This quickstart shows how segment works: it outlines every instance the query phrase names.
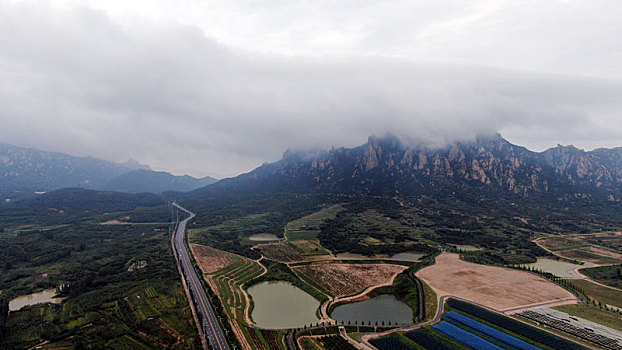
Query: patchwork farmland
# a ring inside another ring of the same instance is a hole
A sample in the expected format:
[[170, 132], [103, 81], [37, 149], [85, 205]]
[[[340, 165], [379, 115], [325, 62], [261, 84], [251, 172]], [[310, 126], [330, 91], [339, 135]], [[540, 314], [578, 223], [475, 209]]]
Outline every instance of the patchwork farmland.
[[254, 249], [258, 251], [265, 257], [271, 260], [283, 263], [299, 262], [304, 261], [303, 252], [301, 249], [289, 243], [271, 243], [269, 244], [261, 244], [254, 247]]

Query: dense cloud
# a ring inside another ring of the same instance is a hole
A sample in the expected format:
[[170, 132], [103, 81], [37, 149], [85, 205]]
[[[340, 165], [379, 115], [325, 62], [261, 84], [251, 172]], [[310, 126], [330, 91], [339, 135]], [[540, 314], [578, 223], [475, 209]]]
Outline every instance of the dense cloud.
[[177, 172], [189, 171], [219, 176], [233, 175], [267, 161], [274, 161], [288, 148], [352, 146], [364, 143], [368, 135], [392, 132], [406, 139], [427, 142], [434, 145], [500, 131], [512, 141], [538, 149], [561, 142], [587, 147], [622, 145], [622, 80], [543, 73], [449, 63], [419, 63], [403, 58], [369, 55], [310, 56], [261, 53], [225, 45], [205, 35], [205, 31], [197, 26], [146, 18], [116, 19], [102, 10], [73, 6], [57, 8], [40, 3], [0, 3], [0, 136], [3, 142], [121, 161], [131, 157], [161, 169]]

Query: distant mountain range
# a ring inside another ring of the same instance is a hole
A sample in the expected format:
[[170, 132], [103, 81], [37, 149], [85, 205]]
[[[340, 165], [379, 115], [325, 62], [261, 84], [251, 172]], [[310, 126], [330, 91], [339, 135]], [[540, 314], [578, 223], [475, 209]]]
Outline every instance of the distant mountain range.
[[166, 172], [142, 169], [138, 169], [118, 176], [112, 179], [104, 188], [109, 191], [113, 191], [135, 193], [147, 192], [160, 193], [169, 191], [182, 192], [190, 191], [216, 182], [217, 180], [209, 176], [202, 178], [195, 178], [188, 175], [180, 176], [176, 176]]
[[457, 142], [441, 148], [433, 148], [422, 145], [405, 144], [395, 136], [370, 137], [366, 144], [350, 149], [342, 148], [321, 152], [286, 152], [280, 161], [263, 165], [248, 173], [190, 192], [191, 197], [243, 194], [257, 194], [284, 191], [306, 193], [320, 193], [377, 195], [406, 198], [423, 195], [432, 197], [447, 194], [457, 194], [478, 196], [490, 193], [509, 195], [517, 198], [540, 197], [563, 201], [578, 199], [586, 201], [599, 200], [618, 202], [622, 199], [622, 148], [602, 149], [587, 152], [571, 146], [558, 146], [542, 152], [534, 152], [509, 142], [498, 134], [487, 137], [479, 137], [471, 142]]
[[30, 148], [24, 148], [8, 145], [0, 145], [0, 193], [9, 193], [18, 191], [29, 193], [40, 191], [44, 192], [62, 188], [75, 187], [98, 190], [117, 191], [135, 193], [145, 192], [158, 193], [169, 191], [189, 191], [217, 181], [215, 178], [207, 177], [198, 179], [190, 176], [176, 176], [169, 173], [153, 171], [147, 166], [131, 160], [124, 163], [116, 163], [91, 157], [78, 157], [56, 152], [48, 152]]

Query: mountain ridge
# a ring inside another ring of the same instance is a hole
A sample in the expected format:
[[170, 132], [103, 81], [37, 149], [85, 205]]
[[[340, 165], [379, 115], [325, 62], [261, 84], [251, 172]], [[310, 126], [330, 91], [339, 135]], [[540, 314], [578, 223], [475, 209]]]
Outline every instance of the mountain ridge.
[[212, 183], [217, 180], [209, 177], [198, 179], [187, 175], [183, 176], [177, 176], [166, 172], [154, 171], [148, 166], [131, 159], [123, 163], [117, 163], [92, 157], [80, 157], [58, 152], [43, 151], [35, 148], [27, 148], [4, 144], [0, 144], [0, 192], [10, 197], [14, 192], [19, 192], [23, 195], [35, 192], [43, 192], [66, 188], [78, 187], [95, 190], [102, 190], [135, 193], [143, 192], [160, 193], [170, 191], [189, 191]]
[[281, 190], [306, 192], [315, 191], [380, 195], [419, 195], [432, 192], [441, 188], [456, 190], [465, 186], [481, 186], [490, 190], [508, 192], [521, 197], [537, 195], [554, 196], [566, 201], [574, 197], [619, 201], [622, 196], [622, 148], [605, 149], [601, 148], [591, 151], [584, 151], [571, 146], [559, 146], [540, 152], [531, 151], [524, 147], [513, 144], [497, 134], [465, 142], [455, 142], [444, 147], [434, 148], [409, 144], [392, 135], [381, 137], [371, 136], [365, 144], [352, 148], [335, 148], [322, 152], [286, 151], [282, 159], [273, 163], [266, 163], [249, 172], [191, 192], [190, 196], [212, 195], [220, 192], [243, 191], [268, 192]]

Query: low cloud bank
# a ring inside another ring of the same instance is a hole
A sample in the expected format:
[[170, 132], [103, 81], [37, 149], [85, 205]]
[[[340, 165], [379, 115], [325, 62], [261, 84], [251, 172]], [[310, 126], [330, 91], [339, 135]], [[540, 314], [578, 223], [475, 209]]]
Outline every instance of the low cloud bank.
[[135, 19], [118, 23], [104, 12], [86, 8], [55, 9], [41, 4], [18, 4], [0, 3], [0, 136], [4, 142], [120, 161], [135, 158], [157, 169], [222, 177], [248, 170], [265, 161], [274, 161], [287, 149], [326, 148], [333, 146], [355, 146], [365, 142], [369, 135], [395, 134], [406, 140], [424, 141], [434, 145], [500, 132], [514, 142], [537, 150], [561, 142], [587, 148], [622, 145], [622, 82], [477, 67], [425, 64], [385, 58], [309, 58], [252, 53], [224, 46], [206, 36], [197, 27]]

